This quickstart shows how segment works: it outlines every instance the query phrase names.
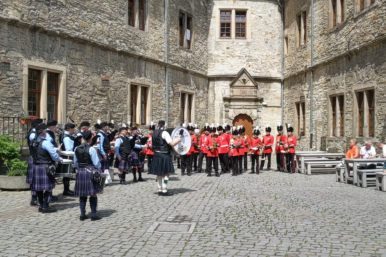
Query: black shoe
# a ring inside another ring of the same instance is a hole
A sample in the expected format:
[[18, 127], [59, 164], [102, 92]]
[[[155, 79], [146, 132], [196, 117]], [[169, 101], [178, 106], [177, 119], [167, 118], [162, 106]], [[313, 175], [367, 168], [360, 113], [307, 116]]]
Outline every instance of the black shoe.
[[133, 179], [133, 183], [137, 183], [139, 181], [136, 179], [137, 178]]
[[46, 207], [48, 208], [41, 208], [41, 212], [44, 213], [50, 213], [57, 212], [57, 209], [55, 209], [51, 207]]
[[38, 212], [42, 212], [42, 209], [39, 205]]
[[96, 215], [91, 217], [91, 221], [94, 221], [99, 220], [102, 218], [97, 215]]
[[30, 206], [40, 206], [39, 202], [36, 200], [31, 200], [30, 202]]
[[67, 190], [63, 192], [63, 195], [66, 196], [74, 196], [74, 192], [69, 190]]
[[220, 175], [217, 171], [215, 175], [216, 177], [220, 177]]
[[120, 181], [120, 184], [124, 183], [122, 182], [124, 181]]
[[252, 171], [248, 174], [254, 174], [256, 172]]
[[162, 192], [158, 195], [163, 196], [171, 196], [175, 194], [168, 192], [164, 193]]
[[202, 171], [197, 171], [197, 173], [202, 173]]
[[84, 216], [80, 216], [80, 221], [85, 221], [83, 220], [89, 219], [89, 217], [85, 215]]
[[139, 178], [138, 181], [140, 182], [142, 182], [147, 181], [142, 178]]
[[185, 176], [185, 173], [181, 173], [181, 176]]
[[127, 185], [127, 182], [126, 181], [122, 181], [121, 185], [122, 184], [123, 185]]
[[191, 172], [188, 172], [187, 175], [190, 176], [192, 175]]
[[51, 201], [57, 201], [60, 199], [56, 196], [51, 196]]
[[208, 177], [212, 176], [211, 173], [208, 173], [207, 175]]
[[256, 171], [256, 174], [260, 174], [260, 172], [258, 171]]

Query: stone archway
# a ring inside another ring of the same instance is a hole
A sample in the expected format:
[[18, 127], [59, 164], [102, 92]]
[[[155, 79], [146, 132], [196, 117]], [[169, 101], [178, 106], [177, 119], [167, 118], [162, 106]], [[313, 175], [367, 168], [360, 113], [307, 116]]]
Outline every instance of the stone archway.
[[248, 115], [244, 114], [238, 114], [233, 120], [233, 126], [237, 127], [239, 125], [243, 125], [246, 131], [245, 134], [249, 136], [250, 138], [252, 137], [253, 129], [253, 122], [252, 118]]

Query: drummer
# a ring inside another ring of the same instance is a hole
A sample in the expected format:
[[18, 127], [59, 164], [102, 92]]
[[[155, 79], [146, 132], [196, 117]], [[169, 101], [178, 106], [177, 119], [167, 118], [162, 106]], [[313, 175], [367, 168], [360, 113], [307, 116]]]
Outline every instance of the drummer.
[[[75, 125], [70, 123], [66, 123], [68, 124], [65, 124], [65, 130], [63, 136], [63, 143], [62, 150], [73, 152], [74, 150], [74, 139], [72, 136], [72, 135], [74, 132]], [[63, 182], [64, 188], [63, 195], [72, 196], [74, 195], [74, 192], [70, 190], [70, 179], [69, 177], [65, 177], [63, 178]]]
[[[152, 165], [149, 174], [157, 175], [158, 190], [158, 194], [164, 196], [173, 195], [167, 191], [167, 184], [169, 179], [169, 175], [175, 173], [175, 172], [170, 154], [169, 146], [173, 147], [178, 144], [181, 140], [181, 136], [173, 142], [172, 139], [168, 132], [164, 130], [165, 128], [165, 121], [161, 119], [158, 123], [158, 127], [153, 133], [152, 139], [152, 143], [154, 154]], [[183, 130], [180, 131], [183, 133]]]
[[88, 144], [91, 142], [92, 134], [89, 130], [88, 132], [82, 132], [82, 138], [80, 146], [76, 147], [74, 157], [74, 164], [77, 168], [76, 180], [74, 194], [79, 197], [80, 209], [81, 212], [80, 219], [82, 221], [89, 218], [86, 214], [86, 209], [87, 197], [89, 197], [91, 212], [92, 213], [91, 220], [92, 221], [100, 220], [101, 219], [97, 214], [98, 200], [97, 195], [100, 191], [100, 187], [95, 187], [91, 179], [93, 172], [98, 172], [101, 168], [101, 164], [98, 157], [95, 149]]

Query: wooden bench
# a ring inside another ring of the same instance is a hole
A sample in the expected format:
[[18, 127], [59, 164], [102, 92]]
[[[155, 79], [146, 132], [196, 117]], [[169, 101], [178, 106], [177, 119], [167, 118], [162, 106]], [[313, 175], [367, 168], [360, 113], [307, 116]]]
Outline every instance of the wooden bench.
[[338, 167], [337, 165], [336, 170], [336, 181], [339, 182], [343, 183], [345, 180], [345, 168], [344, 166], [340, 166]]
[[382, 172], [376, 172], [376, 188], [381, 191], [386, 191], [386, 172], [385, 174], [382, 170]]
[[[337, 165], [342, 162], [338, 160], [329, 160], [315, 161], [311, 161], [305, 160], [305, 162], [304, 162], [307, 168], [307, 175], [311, 175], [311, 171], [312, 167], [317, 167], [325, 169], [335, 169], [336, 164]], [[335, 166], [333, 167], [325, 167], [331, 165]]]
[[382, 170], [378, 169], [359, 169], [357, 172], [358, 176], [357, 181], [357, 185], [358, 187], [367, 188], [367, 186], [371, 185], [375, 186], [376, 182], [376, 173]]

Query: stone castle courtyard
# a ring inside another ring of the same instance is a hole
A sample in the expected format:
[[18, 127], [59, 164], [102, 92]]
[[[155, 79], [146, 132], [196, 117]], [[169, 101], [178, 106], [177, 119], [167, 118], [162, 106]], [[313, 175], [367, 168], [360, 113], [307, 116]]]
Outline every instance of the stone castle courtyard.
[[[77, 198], [59, 196], [60, 200], [52, 205], [59, 211], [52, 214], [42, 214], [37, 212], [37, 208], [29, 206], [29, 191], [20, 192], [0, 191], [0, 256], [260, 256], [386, 256], [386, 217], [385, 206], [386, 194], [376, 190], [372, 187], [365, 189], [336, 182], [333, 174], [307, 176], [300, 174], [291, 175], [272, 171], [264, 171], [261, 175], [249, 174], [233, 177], [228, 174], [223, 175], [219, 178], [198, 174], [182, 177], [177, 169], [177, 174], [172, 177], [170, 183], [170, 191], [175, 195], [168, 197], [157, 196], [154, 176], [145, 175], [147, 182], [125, 185], [114, 184], [105, 188], [105, 192], [99, 196], [99, 213], [102, 218], [99, 222], [79, 221], [79, 206]], [[54, 195], [58, 194], [62, 189], [60, 184], [54, 191]]]

